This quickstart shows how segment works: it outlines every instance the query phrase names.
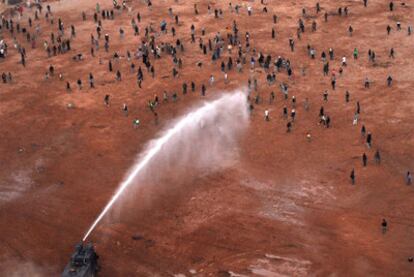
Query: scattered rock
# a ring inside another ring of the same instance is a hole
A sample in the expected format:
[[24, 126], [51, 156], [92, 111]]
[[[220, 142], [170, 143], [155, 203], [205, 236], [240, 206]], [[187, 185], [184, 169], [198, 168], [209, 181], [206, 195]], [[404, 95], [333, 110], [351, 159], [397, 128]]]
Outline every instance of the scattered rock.
[[130, 238], [132, 238], [132, 240], [142, 240], [144, 237], [140, 235], [134, 235]]
[[155, 245], [155, 241], [151, 240], [146, 240], [145, 242], [145, 246], [148, 248], [154, 246]]
[[222, 277], [231, 277], [231, 274], [227, 271], [223, 270], [219, 270], [217, 273], [217, 276]]

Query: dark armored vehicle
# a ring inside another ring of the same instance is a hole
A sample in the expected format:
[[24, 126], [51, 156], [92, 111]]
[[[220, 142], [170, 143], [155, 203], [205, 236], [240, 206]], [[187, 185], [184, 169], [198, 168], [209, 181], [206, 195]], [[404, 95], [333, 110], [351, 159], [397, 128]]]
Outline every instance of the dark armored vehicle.
[[95, 277], [98, 270], [98, 256], [95, 251], [93, 245], [90, 243], [84, 245], [81, 243], [76, 246], [76, 251], [72, 255], [71, 260], [65, 268], [62, 274], [62, 277]]

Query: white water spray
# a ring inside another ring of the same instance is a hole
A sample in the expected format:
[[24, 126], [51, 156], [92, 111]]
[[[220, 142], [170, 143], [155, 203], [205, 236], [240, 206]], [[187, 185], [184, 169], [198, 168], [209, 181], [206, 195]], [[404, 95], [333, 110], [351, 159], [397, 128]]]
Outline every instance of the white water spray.
[[[240, 91], [230, 94], [225, 94], [215, 101], [206, 103], [201, 107], [179, 119], [173, 127], [169, 129], [160, 137], [149, 144], [136, 164], [108, 203], [83, 237], [83, 241], [85, 241], [98, 224], [124, 192], [129, 187], [144, 168], [148, 167], [149, 162], [163, 150], [164, 152], [170, 148], [175, 148], [180, 143], [187, 141], [190, 145], [191, 149], [184, 149], [179, 155], [188, 156], [184, 163], [214, 163], [217, 158], [227, 149], [222, 149], [231, 144], [225, 142], [233, 141], [238, 133], [246, 127], [248, 120], [246, 94]], [[201, 152], [201, 147], [206, 148], [204, 152]]]

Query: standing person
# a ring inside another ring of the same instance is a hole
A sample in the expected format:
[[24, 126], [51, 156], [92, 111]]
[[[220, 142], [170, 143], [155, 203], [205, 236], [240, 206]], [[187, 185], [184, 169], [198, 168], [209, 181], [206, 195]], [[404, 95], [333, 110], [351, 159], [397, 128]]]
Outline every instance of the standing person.
[[213, 75], [210, 75], [209, 82], [211, 87], [213, 85], [215, 80]]
[[362, 125], [361, 130], [361, 135], [364, 139], [366, 132], [366, 130], [365, 125]]
[[182, 91], [183, 95], [187, 94], [187, 83], [183, 83], [182, 86]]
[[326, 89], [323, 94], [323, 99], [326, 103], [328, 100], [328, 92]]
[[26, 64], [25, 56], [22, 52], [21, 54], [21, 63], [23, 66], [24, 68]]
[[295, 121], [296, 111], [294, 108], [291, 110], [291, 114], [292, 122]]
[[355, 183], [355, 171], [353, 168], [350, 175], [351, 182], [353, 186]]
[[202, 85], [201, 90], [201, 95], [204, 96], [205, 96], [206, 91], [206, 87], [203, 83]]
[[366, 167], [367, 165], [367, 155], [364, 153], [363, 152], [362, 158], [363, 166]]
[[367, 89], [369, 89], [370, 85], [370, 81], [369, 81], [368, 77], [366, 77], [364, 83], [364, 87]]
[[392, 84], [392, 80], [393, 81], [392, 77], [389, 75], [387, 78], [387, 85], [389, 88]]
[[392, 0], [389, 4], [389, 10], [392, 11], [394, 10], [394, 4]]
[[81, 79], [78, 79], [77, 82], [79, 90], [83, 89], [82, 88], [82, 83]]
[[354, 49], [353, 55], [354, 59], [358, 59], [358, 53], [359, 55], [358, 51], [358, 50], [359, 49], [355, 48]]
[[331, 121], [330, 116], [327, 116], [326, 119], [326, 128], [330, 128], [330, 123]]
[[359, 117], [359, 113], [355, 112], [353, 121], [353, 125], [357, 125]]
[[268, 121], [269, 121], [269, 111], [267, 110], [265, 110], [265, 120]]
[[89, 73], [89, 78], [90, 88], [95, 88], [94, 83], [94, 78], [92, 74], [93, 73]]
[[128, 117], [128, 107], [126, 103], [123, 104], [123, 109], [122, 109], [126, 117], [127, 115]]
[[138, 128], [140, 124], [140, 120], [138, 119], [134, 119], [133, 122], [133, 128], [136, 129]]
[[294, 52], [294, 48], [295, 44], [293, 39], [291, 37], [289, 40], [289, 45], [292, 52]]
[[369, 149], [371, 148], [372, 144], [372, 134], [369, 132], [368, 132], [366, 140], [367, 146]]
[[328, 52], [329, 54], [330, 60], [333, 60], [334, 58], [334, 50], [331, 48], [330, 47]]
[[391, 29], [392, 29], [390, 25], [387, 25], [386, 31], [387, 29], [387, 34], [390, 35]]
[[109, 107], [110, 101], [110, 95], [108, 94], [106, 94], [104, 98], [104, 104], [108, 107]]
[[411, 185], [412, 183], [412, 176], [410, 171], [407, 171], [406, 176], [406, 183], [407, 185]]
[[395, 58], [395, 56], [394, 53], [395, 55], [394, 48], [391, 48], [390, 51], [389, 57], [391, 58]]
[[382, 233], [385, 234], [387, 230], [387, 226], [388, 224], [386, 220], [384, 219], [382, 219], [381, 228], [382, 226]]
[[290, 121], [287, 123], [287, 133], [290, 133], [291, 132], [292, 124]]
[[269, 98], [269, 104], [272, 104], [273, 103], [275, 99], [275, 95], [274, 91], [271, 91]]
[[381, 158], [379, 150], [377, 149], [374, 156], [375, 162], [378, 164], [380, 164], [381, 160]]

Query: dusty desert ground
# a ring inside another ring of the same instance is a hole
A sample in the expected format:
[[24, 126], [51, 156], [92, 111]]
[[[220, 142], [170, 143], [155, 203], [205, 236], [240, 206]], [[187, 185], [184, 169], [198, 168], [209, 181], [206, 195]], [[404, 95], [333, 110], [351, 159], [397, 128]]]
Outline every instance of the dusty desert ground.
[[[395, 11], [389, 12], [388, 1], [370, 0], [366, 9], [361, 0], [319, 1], [322, 11], [317, 14], [314, 0], [282, 1], [231, 1], [233, 6], [241, 5], [239, 15], [229, 10], [229, 1], [155, 0], [150, 10], [144, 1], [126, 1], [131, 10], [115, 11], [115, 20], [102, 20], [103, 32], [111, 35], [109, 52], [104, 51], [102, 37], [94, 58], [90, 53], [90, 34], [96, 34], [93, 17], [96, 1], [84, 0], [50, 2], [55, 23], [51, 25], [44, 17], [45, 9], [33, 26], [28, 28], [28, 17], [34, 18], [34, 10], [25, 9], [21, 18], [12, 18], [33, 33], [37, 23], [41, 30], [34, 50], [22, 33], [15, 32], [16, 39], [27, 51], [26, 67], [22, 66], [10, 32], [3, 28], [0, 35], [9, 45], [8, 57], [0, 62], [0, 72], [12, 72], [13, 82], [0, 85], [0, 276], [58, 276], [68, 261], [73, 249], [110, 198], [146, 144], [174, 120], [205, 101], [215, 99], [226, 91], [247, 87], [248, 78], [258, 79], [257, 91], [252, 90], [250, 98], [254, 106], [246, 132], [237, 140], [238, 155], [229, 166], [194, 173], [183, 164], [181, 170], [157, 168], [153, 183], [150, 178], [131, 194], [116, 214], [105, 219], [87, 240], [93, 242], [100, 256], [101, 276], [414, 276], [414, 264], [407, 260], [414, 255], [414, 186], [406, 184], [405, 173], [414, 170], [414, 35], [407, 36], [407, 27], [414, 23], [414, 1], [395, 1]], [[133, 59], [136, 65], [143, 67], [145, 77], [141, 90], [136, 84], [136, 73], [130, 73], [125, 51], [135, 52], [144, 38], [144, 28], [152, 23], [156, 43], [174, 43], [178, 37], [185, 44], [185, 51], [177, 54], [184, 62], [177, 78], [172, 77], [173, 59], [164, 53], [155, 61], [151, 55], [156, 77], [152, 79], [140, 60]], [[225, 49], [220, 60], [211, 62], [211, 50], [205, 56], [197, 44], [205, 27], [204, 44], [220, 31], [227, 44], [226, 35], [232, 32], [233, 19], [237, 22], [241, 42], [245, 53], [245, 33], [250, 32], [250, 51], [241, 74], [235, 68], [228, 72], [229, 83], [224, 82], [219, 63], [231, 56], [237, 59], [237, 46], [230, 55]], [[294, 73], [289, 80], [286, 71], [278, 71], [275, 84], [266, 84], [266, 70], [257, 65], [252, 71], [249, 63], [253, 48], [274, 59], [281, 56], [290, 60]], [[42, 45], [56, 29], [58, 17], [64, 21], [67, 38], [72, 24], [76, 27], [76, 37], [71, 40], [71, 51], [49, 58]], [[332, 90], [329, 77], [323, 77], [321, 53], [331, 47], [336, 51], [329, 67], [337, 72], [337, 88]], [[161, 98], [164, 90], [178, 93], [178, 102], [161, 103], [156, 109], [159, 117], [157, 125], [146, 103], [156, 95]], [[295, 95], [297, 116], [291, 133], [287, 133], [282, 107], [292, 108], [290, 97]], [[331, 118], [331, 128], [326, 128], [319, 124], [319, 110], [322, 105]], [[373, 135], [373, 147], [368, 149], [360, 132], [363, 123]], [[141, 16], [140, 35], [135, 37], [130, 23], [139, 11]], [[121, 56], [112, 73], [108, 71], [108, 62], [116, 50]], [[181, 84], [196, 82], [196, 91], [182, 95]], [[306, 30], [298, 40], [296, 30], [299, 17], [303, 19]], [[289, 100], [284, 99], [279, 88], [281, 81], [289, 85]], [[357, 101], [362, 106], [358, 124], [352, 124]], [[217, 19], [207, 8], [209, 2], [212, 9], [222, 9], [223, 16]], [[88, 72], [93, 72], [96, 89], [88, 89]], [[159, 24], [164, 19], [168, 24], [168, 34], [160, 33]], [[316, 49], [316, 59], [311, 59], [307, 52], [307, 43]], [[343, 55], [348, 60], [341, 77], [338, 73]], [[45, 79], [49, 65], [55, 66], [55, 76]], [[105, 94], [112, 95], [110, 108], [102, 104]], [[376, 62], [368, 61], [368, 49], [376, 51]], [[374, 164], [374, 153], [379, 148], [382, 164]], [[337, 9], [348, 6], [349, 15], [338, 16]], [[112, 9], [112, 1], [101, 1], [101, 9]], [[380, 229], [383, 217], [389, 224], [385, 235]], [[357, 182], [352, 186], [349, 175], [354, 167]], [[195, 26], [196, 43], [191, 43], [191, 24]], [[287, 40], [292, 37], [295, 41], [295, 51], [291, 52]], [[84, 55], [84, 61], [73, 61], [72, 57], [80, 52]], [[200, 96], [200, 84], [207, 84], [206, 96]], [[129, 116], [123, 116], [122, 103], [128, 103]], [[115, 81], [115, 72], [118, 68], [122, 74], [122, 82]], [[270, 91], [275, 91], [277, 97], [273, 103], [268, 102]], [[364, 152], [368, 157], [368, 165], [363, 168], [361, 158]], [[366, 76], [372, 81], [370, 89], [363, 88]], [[386, 78], [390, 74], [394, 80], [392, 86], [387, 88]], [[75, 84], [80, 77], [85, 87], [80, 91]], [[310, 32], [312, 20], [317, 21], [317, 32]], [[179, 25], [169, 13], [169, 7], [180, 19]], [[142, 122], [136, 130], [132, 125], [134, 117]], [[359, 49], [359, 59], [352, 59], [354, 47]], [[329, 101], [325, 102], [322, 96], [324, 90], [329, 90]], [[208, 84], [211, 73], [217, 79], [212, 87]], [[126, 36], [121, 40], [118, 29], [122, 25]], [[270, 111], [270, 121], [264, 121], [264, 110]], [[350, 92], [350, 102], [345, 102], [345, 90]], [[176, 37], [171, 36], [170, 26], [176, 27]], [[395, 59], [388, 56], [391, 48], [395, 48]], [[303, 104], [307, 97], [310, 105], [308, 112]], [[66, 80], [71, 83], [72, 91], [66, 91]], [[253, 8], [252, 16], [247, 15], [247, 5]], [[276, 39], [271, 38], [271, 28], [276, 29]], [[194, 3], [198, 4], [199, 15], [194, 14]], [[386, 32], [386, 25], [393, 27], [390, 36]], [[352, 36], [347, 33], [350, 25], [355, 29]], [[197, 148], [197, 141], [188, 141], [191, 147]], [[402, 30], [397, 32], [396, 22], [401, 22]], [[254, 100], [258, 94], [262, 99], [257, 105]], [[273, 14], [278, 15], [278, 22], [273, 24]], [[86, 13], [86, 21], [82, 21], [82, 10]], [[302, 8], [306, 8], [306, 16], [302, 17]], [[330, 14], [324, 23], [324, 12]], [[306, 137], [308, 131], [312, 137], [310, 142]], [[56, 76], [63, 73], [64, 81]]]

